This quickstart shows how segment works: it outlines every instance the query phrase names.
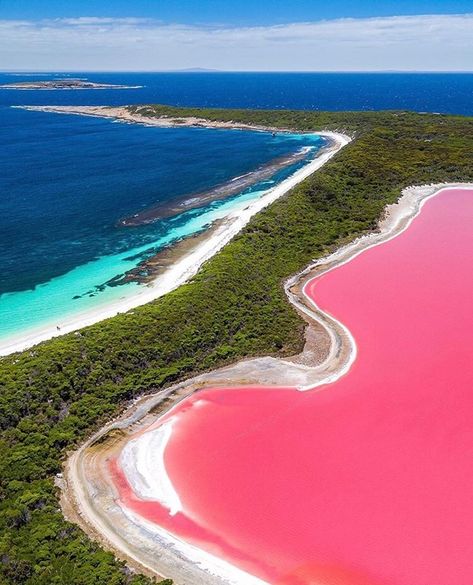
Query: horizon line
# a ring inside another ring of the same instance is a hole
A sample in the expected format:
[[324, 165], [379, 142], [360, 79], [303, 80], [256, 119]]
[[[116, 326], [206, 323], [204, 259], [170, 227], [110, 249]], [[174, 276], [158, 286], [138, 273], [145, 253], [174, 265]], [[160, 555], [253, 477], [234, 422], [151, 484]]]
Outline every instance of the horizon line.
[[45, 69], [0, 69], [0, 73], [60, 73], [125, 73], [129, 74], [152, 73], [194, 73], [198, 74], [211, 73], [252, 73], [256, 74], [263, 73], [276, 73], [292, 74], [307, 73], [330, 74], [344, 73], [349, 74], [358, 74], [362, 73], [383, 74], [389, 73], [412, 74], [420, 73], [435, 74], [449, 73], [454, 74], [473, 74], [473, 69], [468, 69], [425, 70], [393, 69], [379, 70], [375, 69], [343, 70], [244, 70], [208, 69], [206, 68], [190, 67], [179, 69], [161, 69], [123, 70], [105, 69], [101, 70], [73, 69], [53, 69], [49, 70]]

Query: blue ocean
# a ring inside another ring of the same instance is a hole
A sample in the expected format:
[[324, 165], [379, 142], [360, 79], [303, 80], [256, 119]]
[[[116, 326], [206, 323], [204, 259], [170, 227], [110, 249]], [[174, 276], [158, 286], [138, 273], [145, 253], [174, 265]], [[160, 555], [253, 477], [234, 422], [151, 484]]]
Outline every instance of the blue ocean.
[[[16, 105], [111, 105], [159, 103], [185, 106], [351, 110], [390, 109], [473, 114], [473, 74], [295, 74], [173, 73], [139, 74], [82, 73], [71, 75], [98, 82], [144, 86], [140, 89], [56, 91], [21, 91], [0, 89], [0, 261], [0, 341], [53, 323], [59, 326], [64, 318], [135, 293], [137, 282], [114, 287], [106, 284], [172, 242], [205, 229], [211, 222], [248, 201], [253, 200], [297, 168], [298, 163], [228, 199], [141, 227], [120, 227], [119, 220], [154, 205], [205, 191], [306, 146], [311, 146], [311, 158], [325, 142], [318, 136], [191, 128], [157, 128], [117, 123], [106, 119], [26, 111], [9, 107]], [[0, 73], [0, 84], [61, 77], [65, 75], [32, 75]]]

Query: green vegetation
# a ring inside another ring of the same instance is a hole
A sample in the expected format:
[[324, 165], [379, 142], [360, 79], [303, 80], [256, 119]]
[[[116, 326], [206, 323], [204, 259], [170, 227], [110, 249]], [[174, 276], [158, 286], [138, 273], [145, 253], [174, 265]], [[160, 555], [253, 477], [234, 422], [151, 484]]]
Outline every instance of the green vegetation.
[[151, 581], [131, 574], [109, 554], [92, 544], [79, 529], [63, 520], [53, 480], [67, 452], [133, 398], [199, 372], [235, 361], [243, 356], [292, 354], [301, 348], [303, 324], [286, 300], [281, 281], [338, 244], [374, 228], [384, 206], [396, 199], [404, 186], [431, 182], [473, 180], [473, 118], [397, 113], [344, 113], [180, 110], [158, 106], [148, 108], [150, 115], [197, 115], [215, 119], [228, 119], [304, 130], [327, 129], [348, 131], [358, 138], [323, 168], [288, 195], [254, 218], [246, 229], [207, 264], [193, 281], [167, 296], [141, 308], [73, 334], [41, 344], [33, 350], [0, 359], [0, 583], [34, 585], [140, 585]]

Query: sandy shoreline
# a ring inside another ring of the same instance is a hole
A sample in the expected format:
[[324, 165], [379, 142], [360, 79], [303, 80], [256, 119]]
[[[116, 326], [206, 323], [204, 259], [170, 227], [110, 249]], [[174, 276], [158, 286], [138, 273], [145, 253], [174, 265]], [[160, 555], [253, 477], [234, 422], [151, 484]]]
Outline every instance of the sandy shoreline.
[[456, 183], [413, 187], [404, 190], [398, 202], [387, 207], [378, 231], [358, 239], [325, 258], [315, 262], [285, 283], [285, 289], [290, 301], [308, 323], [308, 329], [323, 329], [330, 340], [329, 352], [322, 357], [314, 357], [309, 342], [296, 360], [280, 360], [273, 358], [261, 358], [244, 360], [233, 365], [196, 377], [152, 395], [139, 399], [117, 419], [111, 422], [92, 437], [67, 460], [62, 485], [62, 505], [67, 517], [78, 524], [93, 538], [135, 567], [149, 574], [172, 577], [177, 584], [192, 583], [196, 585], [240, 583], [244, 585], [252, 582], [248, 575], [235, 568], [233, 573], [226, 564], [224, 571], [214, 556], [204, 553], [198, 559], [194, 547], [179, 540], [157, 527], [155, 533], [141, 520], [127, 516], [116, 502], [104, 462], [110, 455], [119, 453], [131, 436], [144, 429], [166, 413], [174, 405], [199, 388], [212, 386], [252, 384], [282, 386], [294, 386], [303, 391], [335, 381], [348, 371], [356, 358], [356, 343], [351, 334], [344, 325], [321, 310], [305, 293], [305, 288], [313, 279], [350, 261], [364, 251], [393, 239], [407, 229], [427, 200], [448, 188], [473, 189], [473, 184]]
[[[344, 146], [350, 142], [350, 137], [338, 133], [320, 131], [316, 133], [330, 140], [330, 146], [323, 150], [321, 154], [253, 202], [248, 203], [245, 208], [232, 211], [213, 229], [208, 230], [208, 236], [197, 239], [197, 245], [178, 258], [174, 264], [165, 267], [158, 277], [146, 286], [137, 287], [136, 294], [64, 319], [59, 323], [52, 323], [24, 333], [20, 333], [0, 341], [0, 356], [22, 351], [46, 340], [75, 331], [125, 312], [156, 299], [175, 289], [195, 275], [203, 264], [226, 245], [249, 221], [251, 217], [286, 193], [321, 167]], [[148, 123], [148, 119], [140, 116], [132, 115], [124, 108], [92, 107], [77, 107], [21, 106], [28, 110], [108, 117], [134, 123]], [[195, 126], [195, 118], [188, 118], [188, 126]], [[166, 118], [165, 126], [177, 126]], [[246, 129], [263, 129], [247, 126]], [[198, 125], [203, 125], [203, 121], [199, 119]], [[223, 127], [211, 125], [209, 121], [209, 127]], [[164, 124], [152, 123], [159, 126]]]

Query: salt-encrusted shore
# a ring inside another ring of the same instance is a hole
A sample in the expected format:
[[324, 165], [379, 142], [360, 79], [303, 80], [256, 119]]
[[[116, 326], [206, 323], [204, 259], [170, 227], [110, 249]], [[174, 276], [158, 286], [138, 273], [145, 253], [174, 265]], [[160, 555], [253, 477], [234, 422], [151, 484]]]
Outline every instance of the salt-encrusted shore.
[[[311, 390], [334, 381], [347, 372], [356, 358], [356, 343], [348, 329], [341, 323], [318, 308], [314, 301], [305, 294], [306, 285], [315, 278], [348, 262], [366, 250], [384, 243], [396, 237], [408, 228], [427, 200], [448, 188], [473, 189], [473, 184], [449, 184], [418, 186], [405, 189], [398, 203], [388, 206], [376, 232], [358, 239], [327, 257], [315, 262], [285, 283], [285, 289], [290, 301], [308, 323], [307, 343], [301, 355], [291, 360], [264, 358], [244, 360], [231, 366], [201, 375], [152, 395], [139, 399], [120, 417], [107, 425], [92, 437], [67, 460], [64, 478], [60, 478], [63, 508], [67, 517], [76, 522], [90, 535], [132, 565], [149, 574], [172, 577], [178, 585], [186, 583], [218, 585], [264, 583], [215, 557], [181, 541], [161, 528], [131, 514], [120, 506], [110, 479], [106, 459], [120, 455], [127, 444], [158, 420], [172, 420], [167, 413], [172, 406], [199, 388], [248, 384], [293, 386], [300, 390]], [[162, 502], [174, 513], [178, 511], [180, 504], [178, 494], [174, 493], [170, 477], [161, 478], [159, 490]], [[321, 355], [314, 353], [311, 341], [314, 333], [319, 335], [322, 330], [330, 341], [328, 351]], [[163, 454], [170, 433], [160, 433], [153, 448]], [[134, 463], [129, 461], [125, 463], [132, 475]], [[142, 491], [137, 478], [136, 491]], [[165, 473], [165, 466], [162, 460], [161, 473]]]
[[[136, 287], [136, 293], [105, 305], [90, 309], [85, 312], [64, 318], [60, 323], [52, 323], [29, 332], [11, 336], [0, 342], [0, 356], [24, 350], [51, 338], [75, 331], [127, 311], [156, 299], [175, 289], [195, 275], [203, 264], [226, 245], [249, 221], [258, 212], [282, 196], [321, 167], [344, 146], [350, 142], [351, 138], [339, 133], [321, 131], [316, 133], [328, 139], [329, 145], [321, 151], [319, 155], [280, 183], [276, 185], [255, 201], [248, 203], [245, 207], [230, 211], [227, 216], [207, 232], [208, 237], [195, 238], [195, 246], [185, 249], [185, 253], [178, 257], [175, 262], [164, 269], [157, 278], [145, 286]], [[125, 108], [91, 107], [82, 107], [24, 106], [25, 109], [117, 118], [123, 111], [128, 112]], [[148, 119], [142, 117], [125, 120], [134, 123], [148, 123]], [[168, 118], [165, 124], [183, 127], [182, 123], [171, 124]], [[245, 125], [245, 129], [264, 129], [261, 127], [255, 128]], [[194, 119], [189, 119], [189, 125], [194, 125]], [[209, 127], [221, 127], [209, 122]], [[199, 120], [199, 125], [205, 125], [203, 120]], [[108, 112], [115, 112], [109, 117]], [[106, 116], [100, 112], [107, 111]]]

